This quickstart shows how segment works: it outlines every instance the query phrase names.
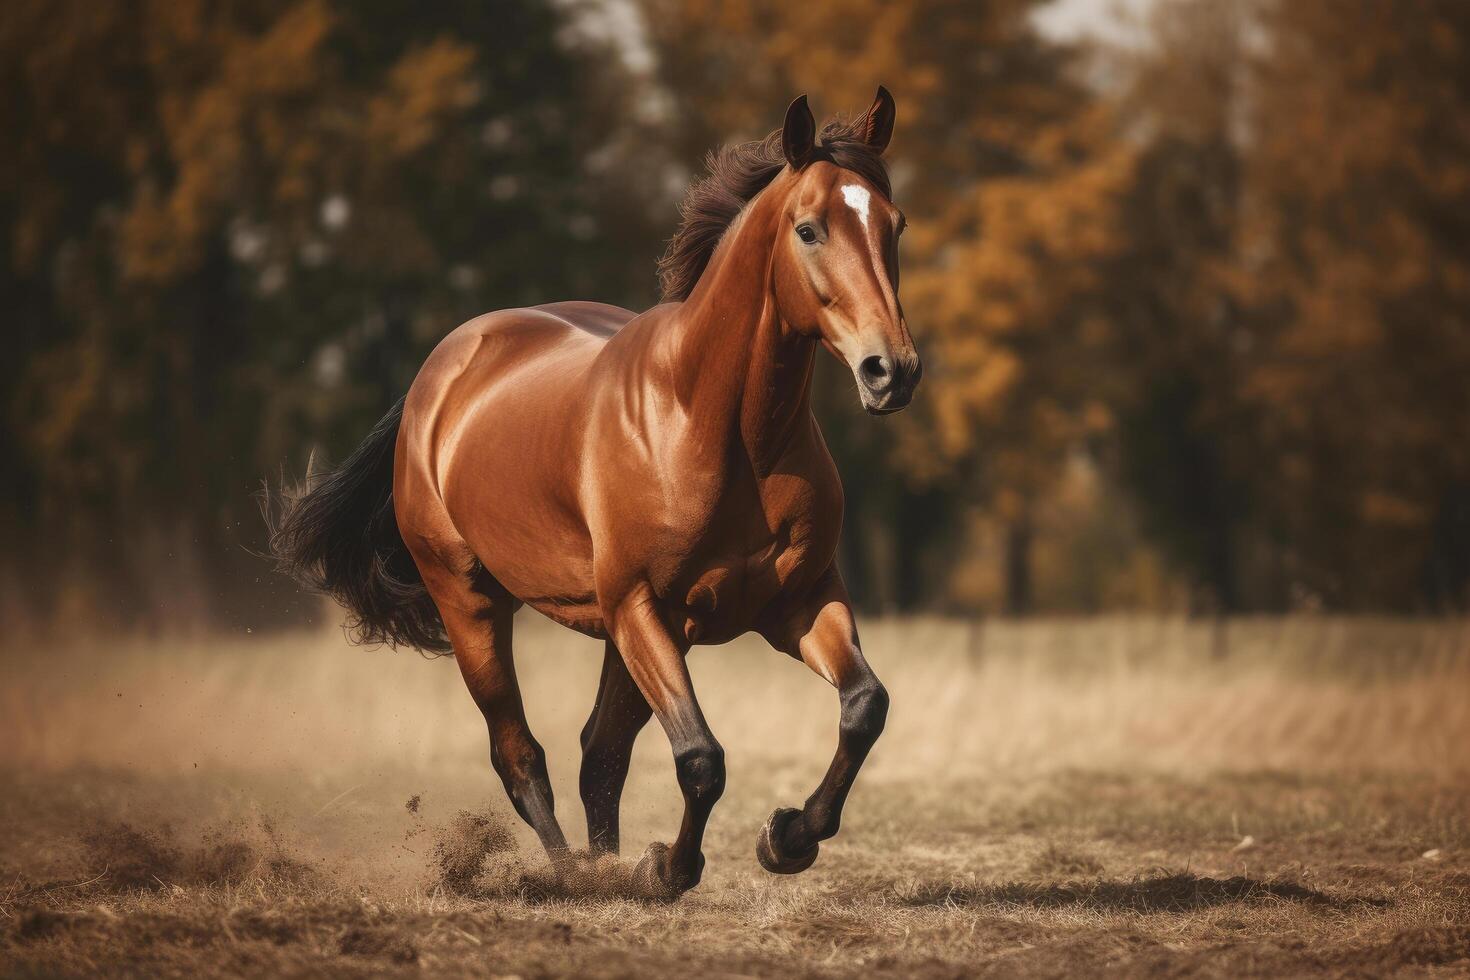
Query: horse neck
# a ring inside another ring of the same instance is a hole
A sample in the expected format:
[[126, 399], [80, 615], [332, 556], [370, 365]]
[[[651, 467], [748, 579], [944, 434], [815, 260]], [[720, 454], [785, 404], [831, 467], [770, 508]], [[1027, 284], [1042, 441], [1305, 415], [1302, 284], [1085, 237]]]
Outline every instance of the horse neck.
[[727, 420], [723, 431], [733, 437], [737, 432], [758, 474], [770, 473], [793, 436], [810, 415], [810, 393], [816, 342], [791, 330], [779, 317], [773, 290], [772, 257], [781, 201], [768, 190], [757, 197], [727, 233], [690, 296], [680, 309], [677, 326], [670, 334], [678, 340], [672, 356], [680, 398], [695, 418]]

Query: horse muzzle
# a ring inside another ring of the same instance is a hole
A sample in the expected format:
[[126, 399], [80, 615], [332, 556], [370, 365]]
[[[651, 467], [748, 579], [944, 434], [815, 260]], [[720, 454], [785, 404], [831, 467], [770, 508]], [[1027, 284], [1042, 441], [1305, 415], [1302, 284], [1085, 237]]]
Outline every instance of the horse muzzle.
[[854, 372], [863, 406], [871, 415], [885, 415], [899, 411], [908, 405], [922, 375], [922, 364], [917, 354], [911, 350], [902, 354], [891, 353], [873, 354], [862, 358]]

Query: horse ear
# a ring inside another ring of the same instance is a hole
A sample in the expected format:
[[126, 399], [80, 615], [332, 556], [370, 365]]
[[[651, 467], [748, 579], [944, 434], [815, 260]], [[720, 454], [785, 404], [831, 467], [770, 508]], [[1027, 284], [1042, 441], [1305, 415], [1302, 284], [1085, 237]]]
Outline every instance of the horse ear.
[[795, 99], [788, 107], [782, 129], [782, 140], [784, 156], [793, 170], [799, 170], [809, 162], [814, 148], [816, 132], [815, 121], [809, 108], [806, 95], [802, 95]]
[[881, 155], [886, 149], [892, 136], [896, 114], [895, 102], [891, 94], [884, 86], [880, 85], [874, 101], [865, 118], [863, 128], [863, 141]]

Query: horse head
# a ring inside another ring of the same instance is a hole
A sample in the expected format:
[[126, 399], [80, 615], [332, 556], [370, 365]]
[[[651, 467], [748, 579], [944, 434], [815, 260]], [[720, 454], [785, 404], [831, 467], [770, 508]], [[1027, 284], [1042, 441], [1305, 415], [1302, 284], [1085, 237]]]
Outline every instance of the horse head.
[[[775, 298], [780, 316], [792, 329], [818, 339], [853, 372], [861, 402], [872, 415], [896, 412], [908, 404], [921, 376], [921, 363], [899, 301], [898, 240], [904, 229], [905, 215], [891, 202], [885, 180], [839, 165], [839, 157], [817, 143], [816, 125], [804, 95], [789, 106], [782, 129], [782, 145], [788, 169], [780, 181], [786, 196], [772, 261]], [[896, 108], [890, 93], [883, 87], [857, 130], [864, 145], [876, 159], [887, 148], [893, 129]]]

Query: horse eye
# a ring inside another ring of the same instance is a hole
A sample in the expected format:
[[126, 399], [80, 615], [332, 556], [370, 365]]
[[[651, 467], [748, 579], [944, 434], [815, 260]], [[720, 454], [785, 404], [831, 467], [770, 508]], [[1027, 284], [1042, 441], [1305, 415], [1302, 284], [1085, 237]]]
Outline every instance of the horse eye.
[[816, 241], [817, 235], [814, 229], [809, 225], [803, 224], [796, 229], [798, 236], [804, 243], [811, 244]]

